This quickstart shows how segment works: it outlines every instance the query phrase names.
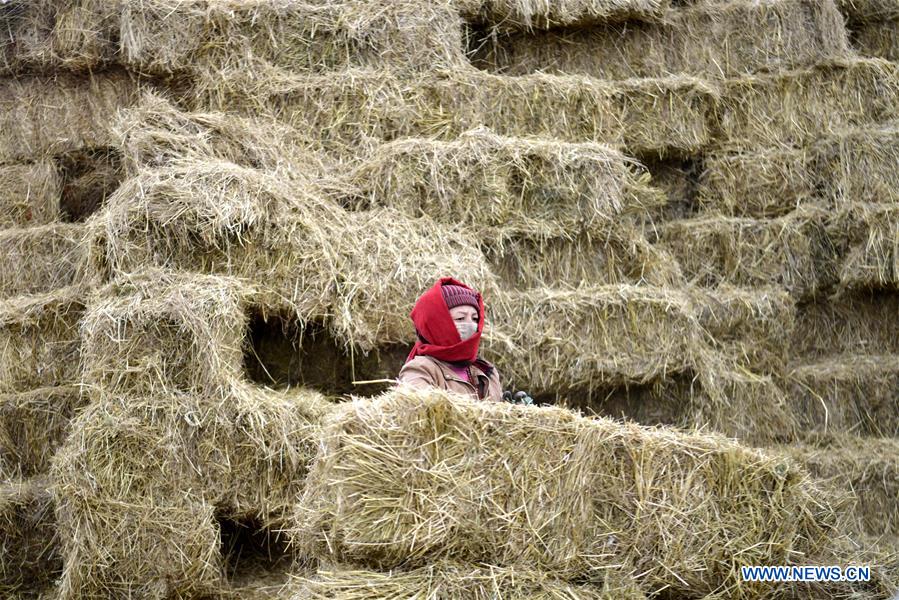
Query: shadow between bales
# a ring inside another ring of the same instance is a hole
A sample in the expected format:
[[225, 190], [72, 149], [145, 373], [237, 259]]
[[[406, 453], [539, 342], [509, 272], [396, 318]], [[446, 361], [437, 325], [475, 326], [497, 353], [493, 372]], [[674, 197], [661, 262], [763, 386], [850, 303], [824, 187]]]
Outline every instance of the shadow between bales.
[[351, 394], [372, 395], [388, 389], [390, 382], [355, 384], [353, 382], [387, 379], [395, 379], [409, 351], [409, 346], [396, 344], [380, 347], [364, 356], [361, 350], [345, 351], [343, 345], [331, 335], [321, 323], [309, 322], [302, 326], [294, 319], [278, 315], [265, 314], [259, 310], [251, 310], [247, 335], [244, 347], [244, 365], [246, 378], [255, 383], [274, 388], [302, 386], [314, 389], [330, 396]]
[[252, 515], [239, 517], [231, 515], [226, 511], [218, 511], [215, 516], [220, 533], [220, 550], [226, 580], [232, 585], [238, 585], [257, 580], [270, 578], [277, 575], [286, 575], [291, 568], [293, 557], [289, 550], [286, 537], [270, 529]]
[[57, 157], [56, 161], [62, 180], [62, 187], [60, 201], [60, 215], [62, 221], [74, 223], [86, 221], [90, 216], [100, 210], [108, 197], [112, 195], [122, 182], [124, 175], [119, 152], [113, 148], [100, 147], [75, 151]]
[[700, 386], [693, 372], [689, 371], [672, 375], [661, 380], [644, 383], [632, 383], [601, 386], [589, 391], [571, 391], [558, 398], [541, 395], [534, 396], [537, 404], [556, 404], [568, 408], [581, 410], [585, 415], [601, 416], [634, 421], [642, 425], [679, 425], [692, 398], [701, 392]]

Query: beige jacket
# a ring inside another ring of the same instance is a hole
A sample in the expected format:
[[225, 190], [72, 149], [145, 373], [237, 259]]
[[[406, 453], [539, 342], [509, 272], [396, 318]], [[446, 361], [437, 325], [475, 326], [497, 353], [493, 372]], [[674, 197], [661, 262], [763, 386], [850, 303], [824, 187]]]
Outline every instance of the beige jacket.
[[502, 390], [498, 370], [492, 365], [489, 374], [485, 373], [480, 367], [474, 364], [469, 367], [469, 373], [472, 383], [467, 382], [462, 379], [444, 361], [428, 356], [420, 355], [407, 362], [401, 369], [397, 379], [400, 384], [405, 384], [417, 387], [435, 387], [468, 395], [475, 399], [481, 399], [498, 402], [502, 402]]

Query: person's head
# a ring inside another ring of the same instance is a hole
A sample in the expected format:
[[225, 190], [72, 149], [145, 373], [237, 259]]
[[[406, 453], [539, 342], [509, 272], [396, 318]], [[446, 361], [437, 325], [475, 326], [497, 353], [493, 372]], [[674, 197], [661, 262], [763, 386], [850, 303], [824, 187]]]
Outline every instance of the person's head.
[[476, 333], [480, 317], [476, 292], [468, 288], [454, 285], [444, 285], [441, 290], [449, 311], [460, 337], [464, 341]]

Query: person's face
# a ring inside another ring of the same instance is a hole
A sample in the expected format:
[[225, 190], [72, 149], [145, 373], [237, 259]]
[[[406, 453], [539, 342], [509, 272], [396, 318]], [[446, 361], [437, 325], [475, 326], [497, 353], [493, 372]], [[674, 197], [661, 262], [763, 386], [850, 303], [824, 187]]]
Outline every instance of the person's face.
[[473, 323], [477, 325], [479, 320], [477, 307], [469, 305], [460, 305], [450, 309], [450, 315], [456, 323]]

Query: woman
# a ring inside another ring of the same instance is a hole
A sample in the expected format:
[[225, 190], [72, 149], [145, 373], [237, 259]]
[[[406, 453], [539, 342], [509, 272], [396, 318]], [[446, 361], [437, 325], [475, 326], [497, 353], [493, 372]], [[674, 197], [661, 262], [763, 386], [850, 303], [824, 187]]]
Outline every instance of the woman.
[[419, 387], [435, 387], [469, 395], [475, 399], [498, 402], [504, 400], [498, 370], [490, 363], [478, 356], [479, 344], [484, 325], [484, 305], [481, 294], [464, 284], [450, 277], [443, 277], [419, 297], [411, 313], [418, 338], [398, 376], [399, 383]]

